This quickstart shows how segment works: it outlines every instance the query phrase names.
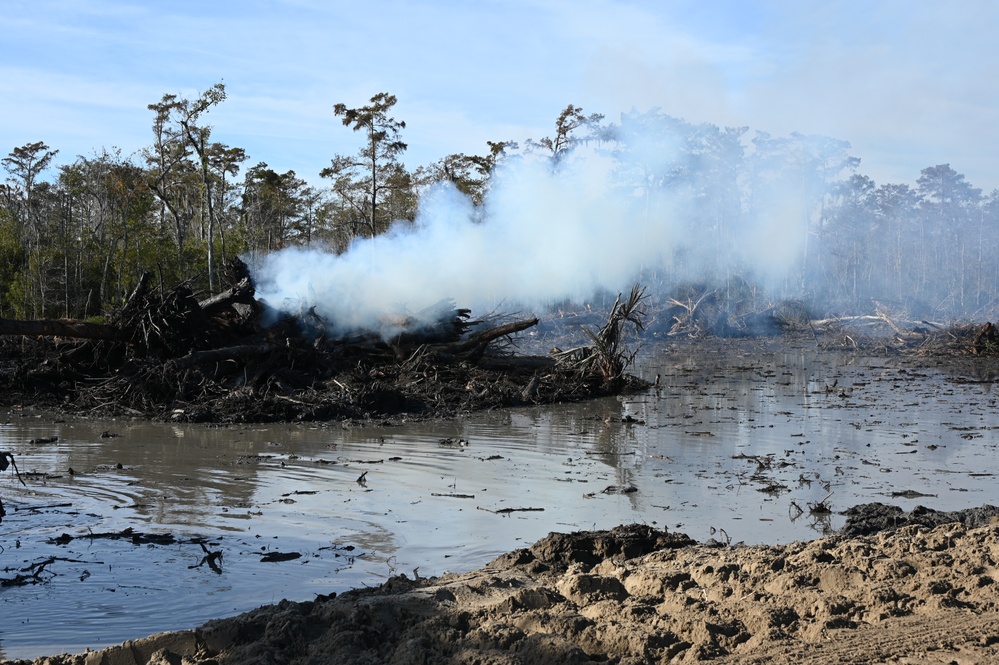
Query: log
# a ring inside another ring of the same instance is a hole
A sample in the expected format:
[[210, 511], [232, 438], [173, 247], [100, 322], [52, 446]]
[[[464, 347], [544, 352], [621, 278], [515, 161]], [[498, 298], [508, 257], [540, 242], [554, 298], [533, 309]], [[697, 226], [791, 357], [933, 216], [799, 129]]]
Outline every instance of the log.
[[554, 358], [547, 356], [519, 356], [515, 355], [503, 356], [485, 354], [478, 360], [477, 366], [482, 369], [502, 371], [543, 371], [555, 368], [558, 364]]
[[216, 295], [199, 302], [199, 307], [207, 314], [213, 314], [224, 310], [230, 307], [234, 304], [245, 304], [249, 305], [254, 303], [254, 288], [249, 278], [245, 277], [236, 284], [230, 288]]
[[120, 331], [117, 327], [106, 324], [92, 323], [67, 319], [43, 320], [24, 320], [0, 319], [0, 335], [44, 336], [104, 340], [115, 340], [120, 338]]
[[988, 347], [995, 347], [999, 340], [999, 336], [997, 336], [996, 329], [991, 322], [986, 322], [977, 334], [973, 342], [972, 346], [974, 353], [979, 354], [983, 352]]
[[535, 318], [513, 322], [471, 334], [466, 339], [452, 343], [440, 345], [440, 349], [448, 353], [456, 355], [474, 356], [481, 355], [492, 341], [525, 330], [538, 324], [539, 320]]
[[381, 333], [387, 342], [395, 347], [409, 347], [424, 344], [442, 344], [458, 341], [467, 330], [483, 322], [478, 320], [470, 320], [471, 309], [456, 308], [450, 300], [442, 300], [437, 303], [425, 308], [414, 315], [409, 315], [381, 318]]
[[443, 320], [433, 324], [422, 324], [410, 321], [403, 324], [414, 326], [410, 329], [403, 329], [397, 333], [388, 341], [393, 346], [398, 347], [417, 346], [421, 344], [443, 344], [459, 340], [469, 326], [479, 322], [467, 322], [456, 318], [452, 320]]

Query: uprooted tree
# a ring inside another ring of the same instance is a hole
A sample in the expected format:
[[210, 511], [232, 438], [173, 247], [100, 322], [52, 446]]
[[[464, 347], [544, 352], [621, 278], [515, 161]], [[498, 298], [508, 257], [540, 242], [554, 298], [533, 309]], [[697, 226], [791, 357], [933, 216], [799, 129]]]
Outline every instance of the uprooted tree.
[[199, 301], [186, 282], [162, 294], [152, 287], [148, 276], [141, 279], [127, 301], [101, 324], [68, 320], [16, 321], [0, 319], [0, 336], [7, 336], [0, 380], [9, 396], [37, 400], [56, 396], [64, 406], [104, 414], [122, 413], [187, 421], [251, 421], [348, 419], [390, 415], [447, 416], [486, 408], [577, 399], [620, 392], [643, 384], [624, 372], [634, 357], [623, 342], [623, 326], [629, 323], [641, 329], [641, 290], [636, 287], [627, 300], [617, 302], [605, 327], [590, 335], [594, 345], [548, 356], [516, 355], [512, 336], [537, 325], [538, 319], [494, 316], [473, 320], [470, 311], [445, 300], [416, 314], [392, 317], [381, 330], [342, 331], [311, 308], [278, 312], [255, 298], [253, 282], [246, 265], [236, 259], [227, 267], [228, 290]]

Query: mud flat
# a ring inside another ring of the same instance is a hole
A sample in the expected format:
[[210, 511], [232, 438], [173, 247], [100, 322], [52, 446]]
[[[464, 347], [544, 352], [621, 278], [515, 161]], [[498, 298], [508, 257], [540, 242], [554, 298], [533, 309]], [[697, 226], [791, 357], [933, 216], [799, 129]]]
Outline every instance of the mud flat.
[[718, 662], [723, 663], [984, 663], [999, 660], [999, 519], [999, 509], [987, 507], [950, 514], [920, 508], [906, 513], [889, 506], [871, 504], [852, 511], [844, 532], [867, 533], [856, 536], [840, 535], [777, 546], [732, 546], [714, 542], [697, 544], [684, 535], [635, 524], [601, 532], [554, 533], [530, 547], [507, 553], [474, 572], [426, 578], [399, 575], [380, 586], [307, 602], [284, 601], [228, 619], [210, 621], [196, 630], [161, 634], [92, 653], [36, 658], [34, 664], [103, 663], [453, 663], [457, 664]]

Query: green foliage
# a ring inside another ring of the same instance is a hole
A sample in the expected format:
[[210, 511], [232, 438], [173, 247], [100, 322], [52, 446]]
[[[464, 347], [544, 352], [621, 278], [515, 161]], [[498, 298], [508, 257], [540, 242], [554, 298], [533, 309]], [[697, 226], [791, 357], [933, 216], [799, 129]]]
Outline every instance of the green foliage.
[[496, 166], [503, 157], [507, 149], [516, 149], [517, 145], [511, 142], [486, 142], [491, 151], [486, 156], [458, 154], [451, 154], [439, 160], [430, 166], [417, 169], [415, 179], [419, 187], [424, 189], [435, 184], [445, 182], [451, 183], [459, 191], [469, 197], [475, 206], [481, 206], [484, 202], [489, 184], [489, 180]]
[[3, 315], [6, 317], [10, 316], [13, 318], [25, 318], [27, 314], [25, 306], [28, 291], [27, 284], [27, 276], [25, 272], [20, 272], [4, 285], [3, 298]]
[[607, 130], [600, 124], [604, 118], [603, 114], [595, 113], [588, 115], [584, 114], [582, 108], [569, 104], [560, 114], [556, 120], [555, 132], [554, 137], [544, 137], [535, 144], [549, 152], [554, 166], [558, 165], [574, 148], [581, 144], [600, 139], [605, 137]]
[[25, 261], [24, 252], [16, 230], [16, 226], [7, 211], [0, 209], [0, 316], [9, 316], [16, 311], [16, 303], [22, 301], [18, 297], [21, 293], [21, 287], [17, 285], [21, 277]]

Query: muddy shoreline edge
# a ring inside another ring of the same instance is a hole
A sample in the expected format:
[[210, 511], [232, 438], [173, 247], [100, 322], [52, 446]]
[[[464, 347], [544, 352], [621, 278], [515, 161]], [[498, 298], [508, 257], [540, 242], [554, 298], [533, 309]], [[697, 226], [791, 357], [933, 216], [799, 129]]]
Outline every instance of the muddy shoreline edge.
[[286, 663], [631, 663], [712, 661], [726, 663], [879, 662], [905, 654], [915, 659], [891, 662], [988, 662], [999, 655], [999, 588], [995, 558], [999, 550], [999, 508], [988, 506], [946, 513], [919, 507], [907, 513], [882, 503], [850, 508], [846, 527], [833, 536], [782, 545], [732, 546], [717, 542], [696, 543], [685, 535], [634, 524], [596, 532], [554, 533], [532, 545], [500, 556], [479, 570], [430, 578], [395, 576], [381, 585], [301, 602], [284, 601], [229, 618], [212, 620], [193, 630], [162, 633], [89, 653], [7, 661], [8, 665]]

